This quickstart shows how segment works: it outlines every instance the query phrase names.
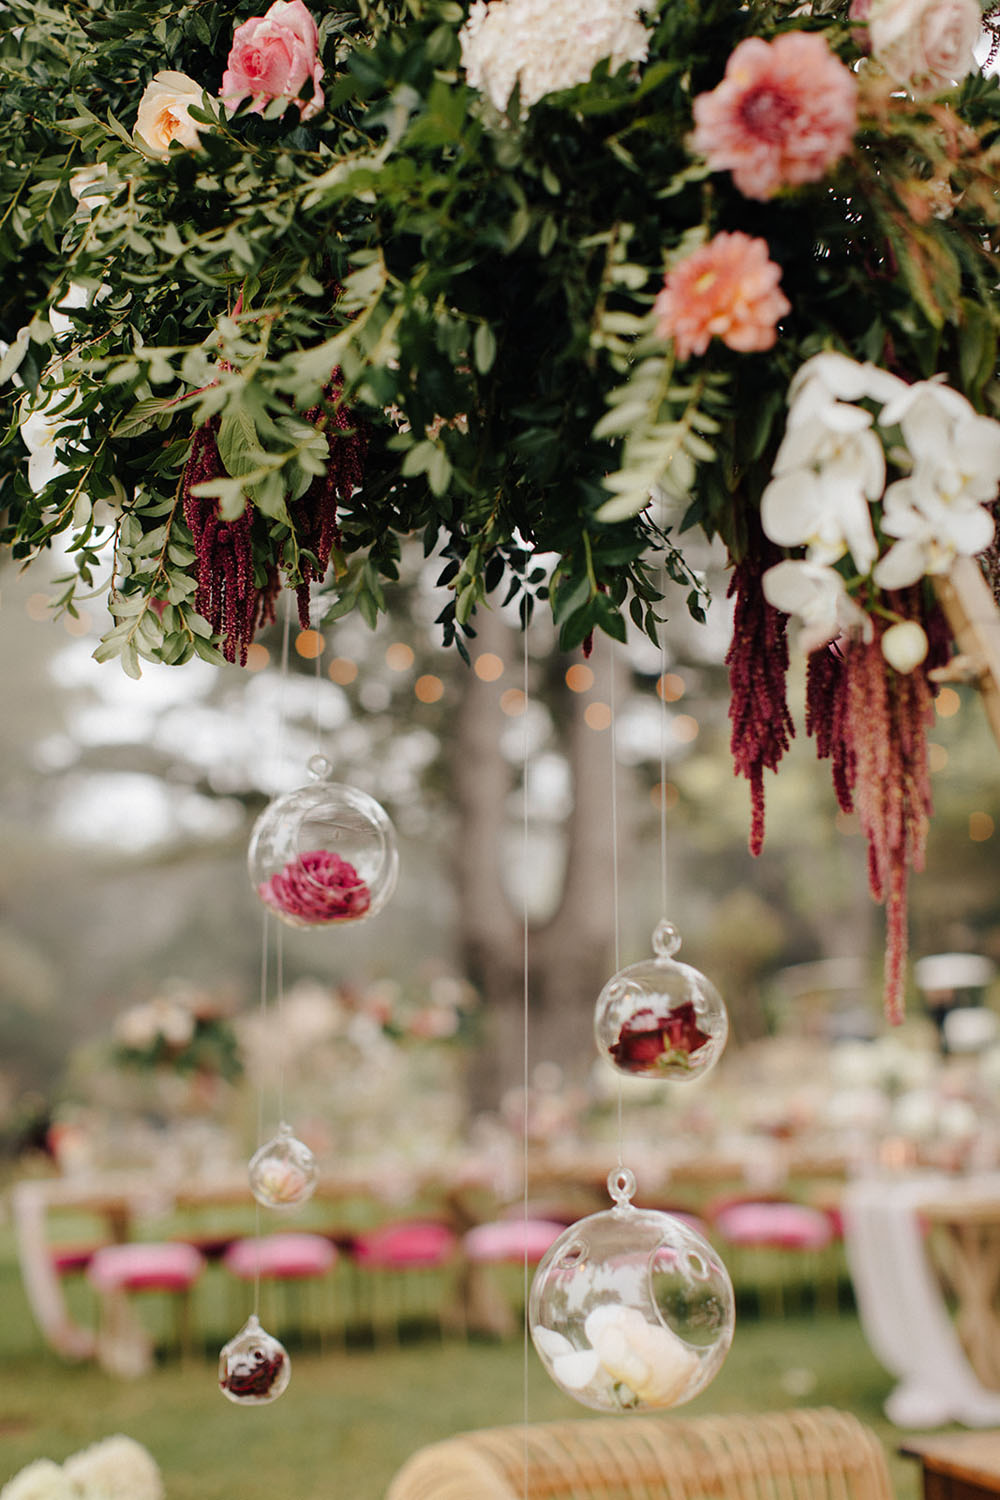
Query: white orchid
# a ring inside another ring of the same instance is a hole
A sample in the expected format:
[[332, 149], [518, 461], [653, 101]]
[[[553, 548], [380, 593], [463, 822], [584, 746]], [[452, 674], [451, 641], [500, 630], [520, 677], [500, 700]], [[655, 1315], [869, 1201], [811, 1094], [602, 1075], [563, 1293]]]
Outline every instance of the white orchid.
[[823, 394], [839, 402], [854, 403], [867, 397], [881, 405], [911, 389], [903, 380], [871, 362], [859, 362], [834, 351], [826, 351], [810, 358], [798, 370], [790, 383], [788, 400], [790, 405], [800, 409], [805, 417], [809, 411], [809, 400], [820, 401]]
[[938, 379], [908, 385], [884, 405], [880, 419], [883, 429], [898, 425], [924, 490], [932, 489], [947, 503], [965, 502], [988, 503], [996, 499], [1000, 478], [1000, 423], [978, 413], [964, 396]]
[[802, 626], [798, 642], [804, 651], [811, 652], [843, 633], [858, 630], [869, 639], [872, 627], [867, 615], [848, 594], [843, 578], [834, 568], [805, 560], [787, 559], [766, 570], [762, 579], [763, 595], [773, 607], [798, 619]]
[[591, 1347], [578, 1349], [562, 1333], [536, 1325], [533, 1336], [540, 1353], [550, 1363], [555, 1380], [566, 1389], [581, 1393], [589, 1390], [607, 1405], [667, 1407], [682, 1401], [699, 1366], [698, 1354], [666, 1325], [649, 1321], [638, 1308], [607, 1303], [592, 1310], [584, 1322], [584, 1333]]
[[872, 577], [879, 587], [896, 590], [910, 586], [924, 576], [946, 573], [957, 555], [972, 556], [988, 546], [994, 534], [994, 519], [982, 505], [968, 501], [951, 504], [942, 499], [940, 487], [926, 469], [918, 468], [911, 477], [895, 482], [886, 491], [882, 527], [886, 534], [897, 539], [875, 566]]
[[792, 406], [788, 426], [774, 465], [774, 477], [761, 496], [761, 521], [765, 534], [780, 546], [806, 545], [811, 562], [833, 564], [849, 550], [860, 572], [867, 572], [878, 555], [869, 502], [881, 495], [885, 482], [885, 458], [881, 442], [872, 430], [872, 417], [864, 409], [838, 402], [812, 384], [803, 391], [803, 407]]

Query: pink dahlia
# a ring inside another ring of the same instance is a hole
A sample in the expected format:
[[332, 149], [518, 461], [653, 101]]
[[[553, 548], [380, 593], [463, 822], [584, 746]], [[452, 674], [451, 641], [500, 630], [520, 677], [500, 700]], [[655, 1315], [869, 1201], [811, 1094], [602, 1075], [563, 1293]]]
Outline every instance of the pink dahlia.
[[730, 55], [723, 80], [714, 91], [697, 96], [692, 107], [696, 126], [691, 143], [713, 170], [731, 170], [735, 185], [746, 197], [766, 201], [782, 188], [820, 180], [830, 166], [849, 150], [856, 125], [856, 82], [852, 72], [833, 55], [821, 35], [796, 31], [785, 33], [769, 43], [758, 37], [744, 39]]
[[738, 232], [722, 232], [675, 266], [667, 275], [654, 304], [658, 336], [673, 339], [679, 360], [704, 353], [712, 337], [719, 337], [728, 347], [741, 352], [763, 351], [775, 345], [777, 322], [791, 307], [779, 288], [781, 268], [770, 260], [767, 241]]
[[314, 925], [361, 918], [367, 913], [371, 900], [369, 888], [352, 865], [332, 851], [321, 849], [304, 853], [258, 886], [258, 894], [263, 902], [297, 925]]

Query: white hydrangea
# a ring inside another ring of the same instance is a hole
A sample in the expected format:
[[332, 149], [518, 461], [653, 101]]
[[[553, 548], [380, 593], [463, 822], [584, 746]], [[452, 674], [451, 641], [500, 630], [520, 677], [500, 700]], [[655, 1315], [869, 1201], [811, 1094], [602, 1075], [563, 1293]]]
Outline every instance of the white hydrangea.
[[29, 1464], [10, 1479], [0, 1491], [0, 1500], [76, 1500], [76, 1491], [61, 1467], [49, 1459], [43, 1458]]
[[653, 0], [476, 0], [460, 33], [462, 63], [471, 86], [487, 94], [498, 109], [504, 111], [515, 86], [519, 81], [522, 113], [547, 94], [588, 82], [596, 63], [609, 58], [613, 70], [646, 60], [649, 34], [638, 14], [649, 8]]
[[119, 1433], [96, 1443], [68, 1458], [62, 1470], [73, 1486], [71, 1493], [79, 1500], [164, 1500], [164, 1487], [158, 1466], [148, 1451], [136, 1441]]

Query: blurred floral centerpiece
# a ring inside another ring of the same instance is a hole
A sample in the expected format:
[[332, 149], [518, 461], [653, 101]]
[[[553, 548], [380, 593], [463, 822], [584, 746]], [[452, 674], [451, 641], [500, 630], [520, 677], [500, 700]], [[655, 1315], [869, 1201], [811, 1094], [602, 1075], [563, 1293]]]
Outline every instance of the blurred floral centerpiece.
[[241, 1076], [243, 1067], [236, 1033], [229, 1015], [229, 1006], [217, 996], [180, 981], [172, 981], [165, 985], [161, 993], [124, 1011], [115, 1022], [113, 1036], [113, 1059], [121, 1068], [166, 1070], [182, 1075], [235, 1080]]
[[920, 863], [930, 806], [924, 737], [934, 671], [951, 649], [932, 583], [960, 557], [991, 557], [1000, 465], [997, 368], [1000, 90], [993, 75], [997, 8], [972, 0], [456, 0], [276, 0], [272, 5], [116, 0], [56, 8], [9, 0], [0, 15], [3, 84], [0, 367], [7, 417], [0, 464], [4, 543], [24, 561], [62, 540], [66, 561], [53, 604], [72, 612], [82, 594], [106, 596], [111, 619], [96, 653], [137, 676], [142, 659], [180, 664], [195, 655], [241, 662], [284, 584], [296, 591], [301, 617], [378, 616], [406, 536], [440, 556], [443, 636], [461, 649], [483, 602], [547, 600], [566, 650], [633, 625], [656, 637], [663, 571], [703, 610], [702, 582], [683, 554], [686, 527], [722, 538], [731, 560], [736, 619], [730, 661], [734, 760], [753, 788], [753, 848], [763, 840], [763, 771], [777, 769], [793, 728], [784, 693], [790, 619], [811, 656], [806, 724], [870, 841], [872, 891], [889, 905], [887, 1009], [899, 1017], [903, 978], [906, 868]]

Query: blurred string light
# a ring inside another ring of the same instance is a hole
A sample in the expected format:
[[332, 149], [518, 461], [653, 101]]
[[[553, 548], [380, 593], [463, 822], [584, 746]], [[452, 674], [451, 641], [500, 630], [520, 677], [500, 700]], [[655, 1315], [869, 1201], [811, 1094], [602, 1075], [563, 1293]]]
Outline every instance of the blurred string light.
[[519, 717], [525, 713], [527, 705], [526, 694], [520, 689], [512, 688], [504, 691], [500, 698], [500, 707], [503, 713], [510, 717]]
[[295, 638], [294, 647], [297, 654], [305, 660], [318, 660], [323, 653], [325, 646], [324, 638], [320, 632], [314, 629], [306, 629], [300, 631]]
[[936, 714], [941, 718], [950, 718], [956, 715], [961, 707], [961, 698], [957, 691], [949, 687], [945, 687], [938, 693], [935, 703]]
[[596, 701], [587, 705], [584, 714], [584, 721], [589, 728], [597, 732], [605, 731], [611, 727], [613, 717], [611, 708], [607, 703]]
[[385, 663], [391, 671], [402, 673], [410, 670], [414, 663], [415, 655], [412, 649], [408, 644], [401, 642], [394, 642], [388, 646], [385, 652]]
[[942, 773], [946, 768], [949, 761], [949, 753], [946, 747], [936, 742], [928, 742], [928, 766], [931, 773]]
[[975, 842], [985, 842], [993, 837], [995, 830], [995, 822], [992, 816], [982, 811], [973, 811], [969, 816], [969, 839]]
[[478, 656], [474, 664], [474, 670], [478, 678], [485, 682], [497, 681], [503, 675], [505, 668], [503, 661], [499, 656], [493, 653], [486, 652]]
[[338, 656], [331, 661], [328, 668], [328, 675], [335, 684], [341, 686], [346, 686], [354, 682], [358, 675], [358, 666], [353, 660]]
[[272, 655], [266, 646], [258, 642], [254, 642], [248, 647], [246, 665], [247, 671], [256, 672], [266, 669], [269, 664]]
[[595, 681], [594, 674], [591, 668], [584, 664], [578, 663], [570, 666], [567, 670], [565, 676], [566, 683], [570, 690], [576, 693], [588, 692], [593, 686]]
[[686, 689], [683, 677], [673, 672], [668, 672], [660, 675], [657, 682], [656, 689], [658, 695], [662, 701], [668, 703], [675, 702], [683, 697]]
[[669, 810], [675, 807], [679, 800], [679, 791], [676, 785], [671, 782], [658, 781], [650, 790], [650, 801], [658, 811], [663, 805]]
[[419, 702], [430, 704], [439, 701], [444, 694], [444, 684], [440, 678], [432, 674], [424, 674], [419, 677], [414, 685], [414, 693]]

